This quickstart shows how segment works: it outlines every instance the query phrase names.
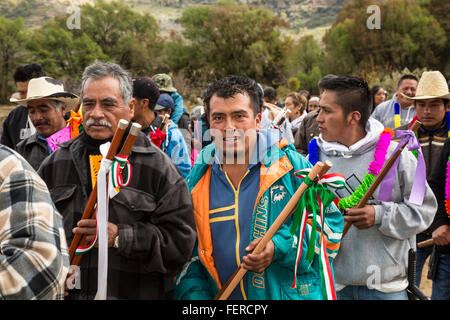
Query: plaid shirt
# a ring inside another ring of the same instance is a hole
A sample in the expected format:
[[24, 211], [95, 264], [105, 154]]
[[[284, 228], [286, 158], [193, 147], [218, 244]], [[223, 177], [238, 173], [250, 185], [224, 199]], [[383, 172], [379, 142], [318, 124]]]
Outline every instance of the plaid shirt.
[[69, 266], [68, 251], [61, 216], [54, 206], [47, 188], [43, 181], [23, 158], [5, 146], [0, 145], [0, 299], [64, 299], [64, 284]]

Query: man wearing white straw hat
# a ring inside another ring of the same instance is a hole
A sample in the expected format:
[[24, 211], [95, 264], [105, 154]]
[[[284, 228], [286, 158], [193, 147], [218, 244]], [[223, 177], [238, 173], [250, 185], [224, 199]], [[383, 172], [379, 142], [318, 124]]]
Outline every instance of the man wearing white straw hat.
[[[36, 133], [17, 144], [16, 149], [31, 165], [36, 171], [42, 162], [53, 150], [49, 144], [48, 138], [66, 127], [67, 124], [64, 117], [66, 107], [73, 109], [78, 104], [79, 98], [77, 95], [65, 91], [63, 83], [50, 77], [40, 77], [29, 80], [28, 91], [25, 99], [17, 100], [17, 103], [27, 106], [28, 113], [31, 121], [36, 129]], [[70, 134], [63, 139], [58, 142], [64, 142], [70, 140]]]
[[[406, 131], [417, 118], [422, 124], [416, 134], [420, 144], [426, 165], [427, 179], [435, 194], [439, 192], [436, 187], [436, 181], [431, 183], [431, 173], [439, 160], [445, 142], [450, 136], [450, 113], [449, 109], [450, 94], [446, 79], [439, 71], [428, 71], [423, 73], [419, 81], [415, 98], [404, 96], [414, 103], [416, 114], [410, 124], [405, 124], [397, 129]], [[421, 248], [417, 248], [417, 254], [416, 273], [417, 271], [416, 285], [419, 286], [423, 267], [428, 256], [432, 255], [431, 261], [438, 261], [433, 258], [439, 255], [438, 251], [442, 251], [440, 245], [437, 251], [431, 246]], [[432, 224], [428, 229], [421, 233], [417, 234], [416, 239], [417, 243], [430, 239], [434, 231], [442, 226], [442, 220], [437, 219], [437, 214]], [[443, 297], [433, 288], [432, 297], [434, 299], [439, 299]], [[450, 264], [449, 255], [447, 251], [447, 265]], [[450, 280], [446, 279], [447, 287], [450, 285]], [[430, 267], [437, 267], [437, 264], [430, 264]], [[434, 288], [440, 284], [432, 284]], [[442, 175], [440, 178], [445, 179]], [[433, 278], [430, 272], [430, 277]]]

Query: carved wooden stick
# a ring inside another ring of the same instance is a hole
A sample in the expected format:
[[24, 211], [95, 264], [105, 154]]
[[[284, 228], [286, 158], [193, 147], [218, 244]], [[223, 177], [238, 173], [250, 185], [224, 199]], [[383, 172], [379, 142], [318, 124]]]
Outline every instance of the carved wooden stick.
[[417, 246], [419, 248], [425, 247], [426, 246], [435, 244], [434, 239], [429, 239], [418, 243]]
[[[133, 146], [135, 141], [138, 134], [141, 129], [141, 125], [137, 123], [133, 123], [131, 127], [128, 135], [119, 154], [123, 156], [128, 157], [131, 151], [132, 146]], [[71, 265], [80, 265], [83, 255], [74, 255], [71, 259]], [[84, 245], [88, 244], [88, 243], [83, 235], [80, 241], [80, 245]], [[91, 210], [91, 217], [88, 217], [88, 219], [96, 219], [96, 211]], [[95, 185], [95, 193], [97, 190], [97, 185]], [[118, 149], [116, 146], [116, 150]], [[95, 195], [96, 201], [97, 199]]]
[[[113, 137], [110, 147], [106, 156], [107, 159], [112, 160], [116, 153], [126, 129], [129, 123], [125, 120], [121, 119], [119, 122], [118, 127]], [[82, 244], [86, 244], [85, 237], [79, 234], [75, 234], [71, 244], [69, 250], [71, 265], [79, 265], [81, 261], [82, 255], [75, 255], [76, 249]], [[94, 186], [83, 214], [81, 219], [91, 219], [94, 214], [95, 216], [95, 208], [97, 200], [97, 185], [95, 184]], [[121, 151], [121, 154], [128, 156], [135, 139], [141, 127], [138, 123], [133, 123], [128, 136]], [[127, 154], [123, 154], [126, 150]]]
[[[391, 157], [384, 166], [372, 184], [356, 207], [357, 208], [363, 208], [366, 204], [388, 172], [391, 168], [407, 144], [407, 142], [397, 150]], [[416, 120], [411, 127], [410, 131], [416, 132], [422, 123]], [[343, 238], [348, 231], [352, 224], [351, 222], [347, 222], [344, 226], [342, 237]]]
[[[304, 183], [302, 183], [271, 226], [264, 235], [253, 251], [253, 253], [258, 253], [262, 252], [268, 243], [293, 212], [297, 204], [305, 191], [309, 187]], [[242, 279], [246, 273], [248, 271], [240, 266], [221, 289], [214, 299], [215, 300], [226, 300]], [[311, 180], [315, 179], [317, 175], [323, 175], [330, 169], [332, 165], [330, 161], [326, 161], [325, 164], [321, 162], [317, 162], [308, 175]]]

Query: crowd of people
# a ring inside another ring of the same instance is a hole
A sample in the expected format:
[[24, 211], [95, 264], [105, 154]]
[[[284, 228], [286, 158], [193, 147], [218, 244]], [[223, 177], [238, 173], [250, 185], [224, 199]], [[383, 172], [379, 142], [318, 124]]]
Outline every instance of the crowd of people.
[[[419, 78], [409, 74], [402, 75], [390, 100], [383, 86], [369, 87], [364, 79], [354, 76], [325, 75], [317, 84], [319, 95], [314, 97], [306, 90], [288, 93], [280, 102], [273, 87], [266, 87], [245, 76], [229, 76], [209, 84], [199, 105], [189, 109], [167, 73], [134, 77], [118, 64], [97, 61], [84, 69], [79, 95], [65, 90], [63, 82], [46, 75], [42, 64], [19, 65], [14, 74], [17, 93], [9, 100], [17, 105], [4, 120], [0, 143], [0, 213], [1, 254], [0, 293], [4, 299], [95, 299], [100, 286], [100, 263], [98, 222], [95, 217], [83, 218], [85, 209], [97, 187], [97, 176], [106, 164], [104, 150], [118, 130], [119, 122], [125, 120], [127, 125], [118, 149], [122, 149], [133, 122], [141, 125], [134, 144], [118, 175], [128, 174], [127, 182], [116, 186], [116, 194], [108, 196], [107, 245], [107, 299], [213, 299], [239, 267], [248, 270], [228, 297], [234, 300], [251, 299], [284, 300], [322, 299], [355, 300], [404, 300], [414, 298], [408, 290], [411, 285], [419, 286], [425, 261], [429, 258], [429, 277], [432, 281], [432, 299], [450, 300], [450, 96], [448, 83], [440, 71], [426, 71]], [[286, 220], [259, 253], [253, 251], [305, 179], [297, 172], [308, 170], [319, 161], [333, 163], [329, 173], [345, 176], [345, 186], [332, 192], [336, 199], [319, 212], [309, 209], [300, 233], [293, 232], [296, 221], [293, 216]], [[364, 206], [357, 205], [383, 166], [403, 143], [408, 143], [391, 170]], [[409, 253], [412, 248], [417, 253], [416, 284], [409, 283]], [[77, 247], [76, 260], [69, 249], [77, 237], [83, 237], [87, 245]], [[410, 128], [416, 120], [421, 122], [415, 134]], [[432, 241], [433, 245], [417, 247], [422, 241]], [[75, 260], [80, 264], [78, 272], [73, 268]], [[344, 234], [344, 224], [353, 225]]]

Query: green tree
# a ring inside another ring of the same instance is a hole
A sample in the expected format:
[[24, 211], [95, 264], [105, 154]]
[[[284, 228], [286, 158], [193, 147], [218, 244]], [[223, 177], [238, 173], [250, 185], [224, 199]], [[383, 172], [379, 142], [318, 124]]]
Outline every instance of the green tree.
[[380, 7], [381, 15], [381, 29], [368, 29], [366, 23], [369, 16], [366, 11], [367, 7], [373, 4], [372, 0], [355, 0], [354, 2], [346, 5], [331, 28], [324, 37], [326, 48], [326, 56], [324, 60], [325, 70], [329, 73], [357, 73], [361, 70], [378, 66], [383, 66], [387, 69], [391, 68], [398, 70], [406, 67], [413, 69], [422, 67], [439, 68], [440, 64], [440, 57], [445, 48], [446, 40], [444, 31], [436, 19], [417, 3], [411, 0], [392, 0], [375, 3]]
[[290, 54], [289, 59], [290, 68], [294, 70], [301, 71], [307, 73], [311, 72], [314, 66], [319, 66], [323, 56], [323, 54], [319, 44], [314, 38], [313, 36], [309, 35], [301, 38], [294, 45]]
[[34, 61], [42, 63], [45, 66], [46, 72], [54, 77], [67, 77], [75, 79], [80, 79], [83, 71], [86, 66], [90, 64], [96, 59], [107, 60], [108, 58], [102, 51], [100, 47], [84, 33], [77, 37], [69, 30], [60, 26], [60, 24], [54, 21], [50, 21], [34, 32], [27, 44], [27, 48], [34, 57]]
[[299, 79], [295, 77], [292, 77], [288, 79], [287, 84], [289, 89], [293, 91], [299, 91], [301, 83]]
[[93, 5], [89, 4], [84, 4], [81, 8], [81, 28], [77, 33], [83, 33], [99, 45], [103, 52], [114, 61], [129, 70], [135, 73], [149, 73], [155, 70], [159, 61], [160, 53], [162, 49], [162, 41], [159, 37], [159, 28], [155, 19], [147, 13], [142, 14], [131, 9], [129, 5], [123, 2], [107, 2], [103, 0], [95, 0]]
[[428, 10], [439, 23], [445, 32], [445, 37], [447, 40], [446, 47], [443, 51], [444, 53], [446, 52], [447, 54], [441, 54], [441, 70], [445, 72], [447, 77], [450, 78], [450, 62], [448, 58], [448, 53], [450, 50], [450, 42], [448, 39], [450, 39], [450, 20], [448, 19], [448, 15], [450, 11], [450, 1], [446, 0], [429, 0], [424, 2], [422, 6]]
[[9, 20], [3, 17], [0, 17], [0, 72], [1, 76], [0, 81], [0, 100], [4, 103], [9, 101], [9, 97], [12, 92], [11, 79], [14, 68], [23, 61], [23, 58], [25, 53], [22, 46], [27, 37], [27, 33], [24, 30], [24, 23], [22, 18], [18, 18], [14, 20]]
[[[284, 74], [286, 66], [285, 58], [289, 43], [281, 37], [280, 28], [285, 28], [289, 26], [286, 22], [274, 16], [270, 11], [265, 9], [227, 4], [219, 6], [201, 6], [189, 7], [184, 10], [180, 21], [185, 30], [184, 37], [190, 42], [186, 46], [190, 48], [184, 51], [188, 54], [190, 60], [185, 62], [192, 75], [196, 69], [198, 73], [199, 67], [198, 62], [202, 62], [200, 68], [202, 74], [208, 74], [210, 79], [223, 77], [230, 74], [244, 74], [264, 83], [271, 83], [275, 86], [285, 80]], [[194, 67], [190, 64], [194, 60]]]
[[311, 71], [312, 72], [305, 73], [307, 72], [299, 72], [297, 76], [300, 80], [300, 85], [301, 83], [300, 89], [304, 90], [308, 90], [310, 93], [318, 95], [318, 89], [317, 85], [319, 80], [321, 79], [323, 75], [322, 74], [319, 66], [314, 66]]

